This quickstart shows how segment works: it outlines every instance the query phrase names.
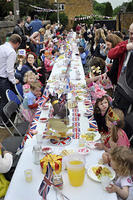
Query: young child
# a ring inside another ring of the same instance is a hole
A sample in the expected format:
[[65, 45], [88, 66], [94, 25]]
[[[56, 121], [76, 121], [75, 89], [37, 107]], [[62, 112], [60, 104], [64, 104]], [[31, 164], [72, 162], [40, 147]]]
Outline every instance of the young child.
[[106, 147], [102, 147], [108, 152], [103, 153], [102, 158], [103, 158], [103, 162], [106, 163], [110, 164], [110, 156], [109, 151], [110, 153], [110, 148], [113, 149], [114, 147], [121, 146], [125, 146], [130, 147], [130, 143], [126, 134], [122, 128], [124, 128], [124, 115], [122, 111], [118, 109], [113, 109], [110, 107], [106, 116], [106, 124], [108, 128], [110, 135], [110, 136], [109, 140], [105, 142]]
[[25, 73], [24, 78], [23, 80], [25, 84], [23, 86], [23, 92], [25, 97], [25, 93], [31, 92], [30, 91], [30, 85], [33, 83], [38, 81], [36, 78], [36, 76], [34, 72], [30, 71], [29, 71]]
[[21, 108], [23, 115], [27, 121], [31, 122], [33, 118], [33, 114], [35, 113], [36, 109], [38, 106], [38, 100], [41, 95], [41, 86], [39, 82], [34, 82], [36, 83], [32, 83], [30, 86], [30, 92], [29, 92], [26, 94], [25, 95], [23, 102], [21, 106]]
[[126, 147], [120, 146], [122, 147], [116, 147], [112, 150], [110, 154], [111, 160], [111, 165], [114, 170], [115, 170], [116, 174], [117, 175], [115, 181], [114, 179], [114, 184], [110, 184], [106, 189], [109, 193], [113, 193], [116, 192], [118, 199], [119, 200], [132, 200], [133, 198], [133, 151], [129, 149]]
[[92, 98], [92, 102], [94, 102], [93, 105], [95, 102], [96, 98], [99, 98], [97, 97], [98, 95], [100, 96], [106, 93], [110, 96], [112, 95], [112, 89], [113, 87], [109, 79], [108, 78], [105, 82], [103, 79], [104, 79], [103, 75], [104, 77], [105, 69], [105, 62], [102, 58], [96, 57], [95, 57], [90, 60], [90, 68], [89, 70], [88, 77], [86, 77], [86, 81], [88, 85], [89, 89], [91, 93]]
[[126, 134], [123, 129], [124, 127], [124, 115], [122, 111], [116, 108], [113, 109], [110, 107], [107, 114], [106, 115], [106, 124], [108, 128], [108, 130], [110, 137], [109, 136], [108, 140], [104, 141], [104, 143], [99, 143], [96, 145], [98, 149], [103, 149], [109, 152], [110, 148], [113, 148], [117, 146], [125, 146], [129, 147], [130, 145], [130, 143]]
[[106, 119], [106, 124], [108, 128], [111, 135], [109, 142], [110, 143], [110, 147], [112, 148], [116, 146], [125, 146], [129, 147], [130, 145], [130, 143], [126, 134], [123, 129], [124, 127], [124, 116], [123, 112], [119, 109], [115, 108], [113, 109], [110, 107], [107, 114]]
[[105, 95], [103, 96], [102, 97], [97, 99], [95, 104], [94, 107], [94, 117], [97, 123], [99, 132], [101, 133], [101, 135], [105, 133], [108, 133], [108, 127], [106, 125], [106, 119], [105, 121], [106, 115], [110, 106], [110, 104], [108, 96]]
[[86, 56], [87, 58], [85, 51], [83, 47], [79, 47], [79, 51], [82, 63], [83, 67], [85, 66], [86, 62]]

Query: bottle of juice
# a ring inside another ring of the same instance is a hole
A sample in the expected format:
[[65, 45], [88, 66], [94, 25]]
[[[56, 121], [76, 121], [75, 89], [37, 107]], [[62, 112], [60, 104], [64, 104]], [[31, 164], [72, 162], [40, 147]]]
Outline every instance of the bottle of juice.
[[84, 181], [85, 174], [85, 170], [84, 161], [82, 157], [78, 155], [73, 154], [75, 155], [71, 156], [70, 156], [69, 160], [68, 158], [67, 169], [68, 173], [69, 181], [71, 185], [77, 187], [82, 185]]

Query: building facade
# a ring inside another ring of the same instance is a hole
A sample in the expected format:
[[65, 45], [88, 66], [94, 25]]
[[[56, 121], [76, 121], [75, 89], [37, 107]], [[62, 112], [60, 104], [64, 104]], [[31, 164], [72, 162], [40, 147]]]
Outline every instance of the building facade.
[[60, 11], [64, 11], [65, 13], [68, 17], [69, 22], [69, 26], [73, 25], [74, 20], [75, 16], [85, 15], [87, 16], [93, 14], [93, 0], [50, 0], [50, 3], [59, 4]]

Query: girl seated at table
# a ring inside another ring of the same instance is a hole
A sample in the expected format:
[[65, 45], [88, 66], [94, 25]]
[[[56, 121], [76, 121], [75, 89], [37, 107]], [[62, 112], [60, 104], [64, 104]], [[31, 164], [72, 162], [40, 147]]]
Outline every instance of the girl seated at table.
[[37, 82], [38, 80], [36, 77], [35, 73], [31, 71], [29, 71], [25, 73], [24, 78], [24, 82], [25, 84], [23, 85], [23, 89], [24, 97], [26, 93], [30, 92], [30, 85], [33, 83]]
[[102, 58], [96, 57], [95, 57], [90, 60], [90, 67], [89, 72], [87, 77], [86, 75], [86, 81], [90, 90], [92, 91], [92, 98], [96, 99], [98, 97], [95, 97], [96, 92], [95, 91], [96, 89], [94, 88], [98, 88], [101, 89], [102, 92], [99, 93], [105, 92], [110, 96], [112, 96], [112, 91], [113, 93], [112, 89], [113, 87], [110, 80], [108, 79], [110, 78], [106, 79], [106, 83], [103, 79], [104, 77], [103, 78], [105, 71], [105, 62]]
[[111, 151], [110, 155], [111, 159], [111, 167], [115, 170], [116, 174], [116, 177], [112, 184], [109, 185], [106, 189], [109, 193], [113, 193], [116, 192], [118, 200], [132, 200], [133, 198], [133, 152], [130, 148], [129, 150], [127, 147], [120, 146], [122, 147], [116, 147], [112, 150]]
[[115, 108], [115, 109], [110, 108], [107, 114], [106, 119], [106, 125], [107, 125], [109, 130], [110, 136], [109, 140], [105, 142], [106, 147], [102, 147], [108, 152], [103, 153], [102, 158], [104, 163], [110, 164], [110, 148], [112, 149], [117, 146], [125, 146], [130, 147], [130, 143], [126, 134], [122, 128], [124, 127], [124, 115], [122, 111], [118, 109]]
[[23, 115], [27, 121], [31, 122], [33, 118], [33, 114], [35, 113], [36, 109], [38, 106], [38, 102], [39, 98], [41, 95], [41, 86], [39, 82], [34, 82], [36, 83], [32, 83], [30, 86], [30, 90], [27, 94], [26, 92], [23, 102], [21, 106], [21, 110], [23, 114]]
[[123, 112], [119, 109], [115, 108], [113, 109], [110, 107], [106, 115], [106, 126], [108, 127], [108, 131], [110, 136], [105, 140], [104, 139], [104, 143], [96, 143], [96, 147], [99, 149], [104, 149], [105, 151], [109, 151], [111, 147], [112, 148], [113, 148], [117, 146], [125, 146], [129, 147], [130, 145], [130, 143], [126, 134], [123, 129], [124, 127], [124, 116]]
[[94, 117], [96, 121], [98, 126], [98, 130], [100, 133], [103, 141], [106, 141], [109, 135], [108, 131], [108, 127], [106, 125], [106, 119], [105, 121], [106, 115], [110, 107], [110, 103], [109, 99], [107, 95], [105, 95], [103, 96], [102, 97], [97, 99], [95, 104], [94, 107]]

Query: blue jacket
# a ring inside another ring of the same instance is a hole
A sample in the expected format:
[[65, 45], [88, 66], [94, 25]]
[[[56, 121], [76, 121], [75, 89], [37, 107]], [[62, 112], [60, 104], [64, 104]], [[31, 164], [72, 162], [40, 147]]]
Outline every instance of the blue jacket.
[[38, 19], [36, 19], [32, 21], [29, 25], [29, 29], [32, 28], [31, 30], [31, 34], [32, 34], [37, 31], [39, 31], [39, 29], [43, 27], [42, 25], [42, 21]]

